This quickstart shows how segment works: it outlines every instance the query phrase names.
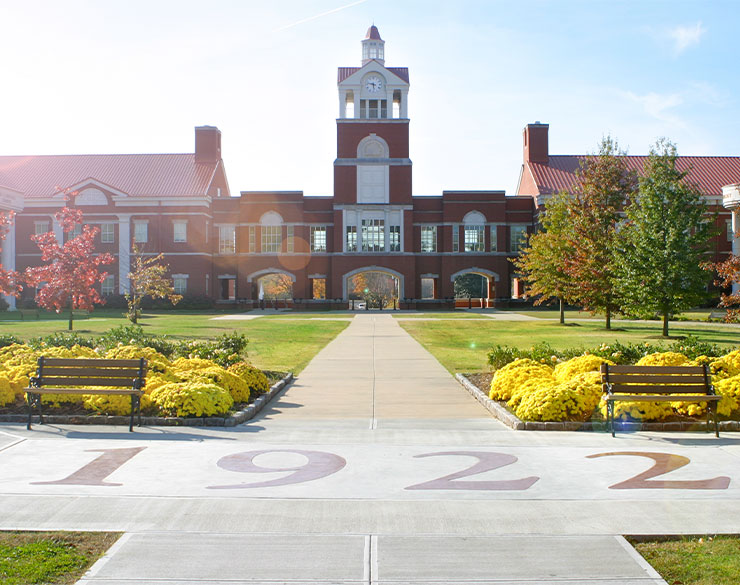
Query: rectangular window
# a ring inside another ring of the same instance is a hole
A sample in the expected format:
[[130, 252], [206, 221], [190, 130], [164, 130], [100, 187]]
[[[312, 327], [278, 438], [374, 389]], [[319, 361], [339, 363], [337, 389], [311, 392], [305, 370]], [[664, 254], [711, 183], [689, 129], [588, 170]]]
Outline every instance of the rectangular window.
[[326, 279], [322, 278], [313, 278], [312, 281], [312, 298], [317, 300], [326, 298]]
[[262, 226], [261, 230], [262, 234], [261, 239], [261, 253], [280, 253], [282, 244], [282, 227], [278, 225], [279, 226]]
[[249, 226], [249, 240], [248, 249], [249, 253], [255, 253], [256, 249], [256, 230], [255, 226]]
[[401, 252], [401, 244], [400, 231], [401, 227], [397, 225], [390, 225], [389, 228], [389, 243], [391, 252]]
[[236, 250], [236, 237], [235, 226], [219, 226], [219, 254], [234, 254]]
[[485, 252], [485, 226], [476, 226], [466, 225], [464, 228], [464, 248], [465, 252]]
[[175, 220], [173, 223], [173, 241], [176, 242], [183, 243], [187, 241], [187, 221], [183, 220]]
[[353, 226], [346, 226], [346, 252], [357, 252], [357, 230], [356, 226], [352, 225]]
[[134, 223], [134, 243], [148, 243], [148, 222], [136, 221]]
[[498, 250], [498, 245], [497, 226], [493, 225], [495, 226], [490, 226], [490, 252], [494, 252]]
[[361, 118], [369, 119], [387, 118], [387, 99], [360, 99]]
[[294, 253], [294, 226], [286, 226], [287, 233], [286, 252], [289, 253]]
[[68, 232], [65, 233], [65, 241], [69, 241], [82, 234], [82, 225], [80, 224], [75, 224], [74, 228], [72, 231]]
[[101, 294], [104, 296], [109, 296], [115, 294], [115, 275], [108, 274], [101, 284]]
[[311, 252], [327, 252], [327, 231], [325, 226], [311, 226], [310, 231], [310, 246]]
[[421, 252], [426, 253], [437, 252], [437, 226], [421, 226]]
[[103, 223], [100, 227], [101, 231], [100, 230], [101, 243], [113, 243], [114, 241], [115, 228], [113, 223]]
[[527, 233], [526, 226], [511, 226], [510, 230], [510, 250], [513, 252], [517, 252], [521, 251], [526, 244], [526, 237]]
[[49, 221], [34, 221], [34, 231], [35, 235], [45, 234], [49, 232]]
[[452, 252], [459, 252], [459, 225], [452, 225]]
[[421, 299], [434, 299], [434, 279], [422, 277], [421, 280]]
[[184, 275], [173, 275], [173, 286], [175, 294], [182, 295], [186, 294], [187, 288], [187, 282], [188, 278]]
[[385, 232], [383, 219], [362, 219], [362, 252], [377, 252], [385, 250]]
[[732, 242], [734, 238], [734, 235], [732, 227], [732, 220], [727, 220], [726, 223], [726, 237], [728, 242]]

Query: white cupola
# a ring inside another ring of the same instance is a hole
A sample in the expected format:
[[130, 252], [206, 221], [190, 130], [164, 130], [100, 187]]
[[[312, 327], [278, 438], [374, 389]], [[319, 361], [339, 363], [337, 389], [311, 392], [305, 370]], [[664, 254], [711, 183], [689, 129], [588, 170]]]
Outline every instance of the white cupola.
[[373, 60], [377, 61], [379, 64], [384, 65], [384, 46], [385, 42], [381, 39], [378, 29], [374, 24], [367, 31], [365, 39], [362, 40], [362, 66]]

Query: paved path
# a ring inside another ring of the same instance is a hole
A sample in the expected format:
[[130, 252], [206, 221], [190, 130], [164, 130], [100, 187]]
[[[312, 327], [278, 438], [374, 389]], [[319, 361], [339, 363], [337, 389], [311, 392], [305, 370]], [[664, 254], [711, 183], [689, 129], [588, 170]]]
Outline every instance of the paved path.
[[622, 434], [513, 432], [499, 424], [462, 389], [447, 372], [388, 315], [360, 315], [314, 359], [288, 390], [256, 419], [236, 429], [147, 427], [128, 434], [123, 428], [38, 426], [30, 433], [19, 425], [0, 425], [0, 529], [122, 530], [124, 536], [81, 582], [88, 585], [337, 583], [398, 585], [414, 583], [623, 585], [661, 582], [619, 534], [736, 532], [740, 522], [740, 440], [729, 434], [718, 440], [709, 434]]

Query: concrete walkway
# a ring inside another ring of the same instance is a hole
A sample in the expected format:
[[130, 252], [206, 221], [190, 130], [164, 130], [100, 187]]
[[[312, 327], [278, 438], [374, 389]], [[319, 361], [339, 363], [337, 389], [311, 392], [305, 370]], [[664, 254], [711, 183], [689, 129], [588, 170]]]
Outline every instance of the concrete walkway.
[[620, 434], [513, 432], [492, 419], [390, 315], [360, 315], [308, 365], [291, 387], [256, 419], [236, 429], [159, 427], [128, 433], [123, 428], [38, 426], [30, 433], [21, 425], [0, 425], [0, 529], [116, 530], [126, 533], [80, 583], [91, 585], [193, 584], [359, 583], [392, 585], [430, 583], [518, 585], [552, 583], [618, 585], [663, 583], [620, 535], [736, 532], [740, 522], [740, 440], [729, 434], [718, 440], [708, 434]]

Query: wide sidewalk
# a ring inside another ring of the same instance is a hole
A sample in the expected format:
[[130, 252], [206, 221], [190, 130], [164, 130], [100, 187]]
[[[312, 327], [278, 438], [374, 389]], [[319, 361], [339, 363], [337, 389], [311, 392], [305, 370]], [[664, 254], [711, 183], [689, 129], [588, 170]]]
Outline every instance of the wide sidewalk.
[[730, 434], [718, 440], [708, 434], [630, 434], [513, 432], [496, 421], [389, 315], [357, 315], [346, 330], [324, 348], [279, 399], [252, 421], [238, 428], [142, 428], [131, 434], [114, 427], [35, 426], [30, 433], [21, 425], [0, 425], [0, 529], [114, 530], [126, 533], [82, 581], [86, 584], [178, 584], [373, 583], [395, 585], [415, 583], [536, 584], [542, 583], [624, 585], [662, 582], [620, 535], [735, 532], [740, 524], [740, 441]]

